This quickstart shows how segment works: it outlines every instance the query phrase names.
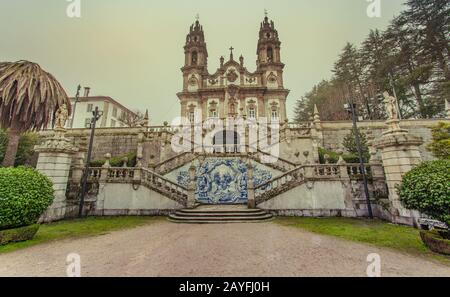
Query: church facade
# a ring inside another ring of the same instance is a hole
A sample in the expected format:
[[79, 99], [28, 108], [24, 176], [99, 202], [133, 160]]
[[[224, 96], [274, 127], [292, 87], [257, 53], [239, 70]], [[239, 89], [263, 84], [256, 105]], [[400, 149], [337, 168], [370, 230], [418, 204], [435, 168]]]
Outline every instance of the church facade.
[[259, 37], [256, 50], [257, 58], [255, 71], [251, 72], [246, 68], [245, 61], [242, 55], [236, 60], [231, 46], [228, 62], [224, 57], [220, 57], [220, 67], [212, 75], [208, 70], [208, 53], [205, 33], [202, 26], [198, 20], [192, 25], [186, 38], [186, 43], [184, 47], [185, 63], [181, 69], [183, 76], [183, 90], [177, 94], [181, 105], [181, 116], [187, 118], [193, 123], [196, 110], [200, 113], [202, 120], [213, 118], [219, 119], [234, 118], [238, 117], [257, 120], [264, 117], [270, 121], [276, 121], [283, 122], [287, 120], [286, 109], [286, 100], [290, 91], [284, 87], [283, 78], [284, 65], [281, 58], [281, 44], [278, 33], [273, 22], [266, 16], [260, 26]]

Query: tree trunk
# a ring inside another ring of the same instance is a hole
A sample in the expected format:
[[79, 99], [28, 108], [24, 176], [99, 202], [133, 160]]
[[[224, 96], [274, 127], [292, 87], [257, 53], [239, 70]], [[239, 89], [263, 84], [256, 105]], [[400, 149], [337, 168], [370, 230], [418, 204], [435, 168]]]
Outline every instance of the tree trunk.
[[2, 165], [2, 167], [13, 167], [15, 163], [15, 160], [18, 148], [20, 137], [20, 133], [19, 131], [14, 129], [10, 129], [8, 133], [8, 143], [4, 159]]
[[419, 112], [422, 118], [428, 118], [429, 116], [429, 114], [425, 107], [425, 106], [421, 91], [419, 84], [420, 83], [415, 82], [411, 85], [413, 85], [414, 93], [415, 93], [416, 101], [418, 102], [419, 108]]

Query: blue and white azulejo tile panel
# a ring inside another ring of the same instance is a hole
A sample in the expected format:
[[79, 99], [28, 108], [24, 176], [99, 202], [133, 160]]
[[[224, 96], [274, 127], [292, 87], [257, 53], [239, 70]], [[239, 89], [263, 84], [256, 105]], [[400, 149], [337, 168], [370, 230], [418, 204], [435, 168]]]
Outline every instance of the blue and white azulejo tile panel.
[[[208, 158], [199, 166], [197, 166], [197, 172], [196, 177], [197, 187], [196, 198], [200, 203], [211, 204], [236, 204], [247, 203], [247, 164], [238, 158]], [[257, 186], [270, 180], [273, 176], [272, 172], [255, 164], [254, 175], [254, 184]], [[189, 180], [189, 174], [187, 170], [179, 171], [176, 178], [179, 185], [188, 186]]]

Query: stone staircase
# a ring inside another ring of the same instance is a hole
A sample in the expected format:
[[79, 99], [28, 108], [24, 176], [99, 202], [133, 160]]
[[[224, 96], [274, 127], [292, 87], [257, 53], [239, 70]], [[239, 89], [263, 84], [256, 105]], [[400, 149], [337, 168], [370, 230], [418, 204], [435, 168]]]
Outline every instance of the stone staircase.
[[266, 222], [272, 220], [273, 218], [272, 214], [271, 214], [259, 209], [249, 209], [244, 205], [201, 205], [194, 209], [182, 209], [169, 216], [169, 221], [176, 223], [203, 224], [212, 224], [235, 223], [257, 223]]

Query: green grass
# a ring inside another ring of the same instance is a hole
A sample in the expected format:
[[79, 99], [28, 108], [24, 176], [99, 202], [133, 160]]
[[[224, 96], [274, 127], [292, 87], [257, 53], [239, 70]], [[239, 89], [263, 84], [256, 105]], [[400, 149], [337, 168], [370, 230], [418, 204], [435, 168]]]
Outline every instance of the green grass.
[[102, 235], [106, 234], [111, 231], [133, 228], [138, 226], [142, 226], [163, 219], [159, 217], [103, 217], [97, 218], [92, 217], [84, 219], [68, 220], [50, 224], [42, 224], [36, 236], [32, 240], [0, 246], [0, 253], [5, 253], [47, 242], [64, 239], [68, 239]]
[[434, 259], [445, 264], [450, 265], [450, 257], [436, 254], [432, 252], [425, 246], [420, 237], [419, 230], [411, 227], [395, 225], [379, 220], [354, 219], [350, 218], [279, 218], [275, 221], [282, 225], [296, 227], [315, 233], [337, 237], [348, 240], [370, 244], [376, 246], [389, 248], [416, 256], [422, 256]]

